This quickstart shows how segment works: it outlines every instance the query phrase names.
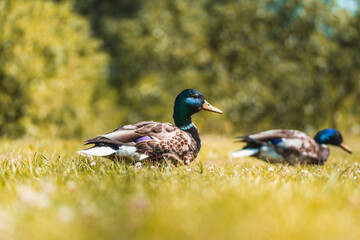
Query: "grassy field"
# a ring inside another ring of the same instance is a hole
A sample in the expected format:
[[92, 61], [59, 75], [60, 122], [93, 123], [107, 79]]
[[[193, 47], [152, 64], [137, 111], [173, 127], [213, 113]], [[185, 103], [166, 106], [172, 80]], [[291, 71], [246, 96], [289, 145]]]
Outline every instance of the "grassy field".
[[315, 167], [303, 167], [274, 166], [251, 158], [231, 160], [229, 153], [241, 147], [229, 138], [213, 136], [203, 136], [203, 147], [197, 160], [189, 166], [171, 167], [158, 167], [149, 165], [135, 166], [128, 166], [100, 158], [91, 160], [77, 155], [75, 150], [82, 149], [81, 141], [65, 141], [1, 140], [0, 155], [0, 239], [285, 239], [360, 239], [360, 163], [356, 145], [360, 143], [360, 139], [351, 139], [346, 141], [356, 152], [352, 155], [348, 155], [340, 149], [332, 147], [330, 159], [325, 166]]

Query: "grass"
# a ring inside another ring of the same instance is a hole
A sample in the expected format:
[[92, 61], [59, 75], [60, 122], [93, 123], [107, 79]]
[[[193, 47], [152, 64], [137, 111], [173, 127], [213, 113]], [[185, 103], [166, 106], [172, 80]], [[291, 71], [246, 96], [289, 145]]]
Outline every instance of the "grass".
[[[340, 149], [331, 148], [331, 156], [326, 165], [313, 167], [272, 165], [250, 158], [238, 160], [230, 160], [229, 153], [239, 148], [230, 138], [214, 136], [203, 136], [203, 147], [197, 160], [189, 166], [171, 167], [156, 167], [144, 164], [140, 167], [113, 163], [107, 159], [97, 158], [91, 160], [77, 155], [75, 150], [83, 148], [80, 141], [66, 141], [2, 140], [0, 150], [0, 239], [360, 239], [360, 175], [359, 154], [348, 155]], [[347, 143], [354, 148], [360, 139], [352, 139]]]

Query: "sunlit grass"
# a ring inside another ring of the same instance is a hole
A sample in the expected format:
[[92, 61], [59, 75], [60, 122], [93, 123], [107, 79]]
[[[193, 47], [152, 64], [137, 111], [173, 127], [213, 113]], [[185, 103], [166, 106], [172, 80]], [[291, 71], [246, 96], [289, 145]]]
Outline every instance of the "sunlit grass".
[[309, 167], [301, 166], [294, 167], [268, 164], [251, 158], [231, 160], [228, 153], [241, 147], [229, 138], [214, 136], [204, 136], [202, 149], [198, 159], [189, 166], [171, 167], [144, 164], [135, 166], [112, 162], [106, 159], [98, 158], [91, 160], [77, 155], [75, 151], [83, 147], [80, 141], [69, 141], [51, 140], [45, 141], [23, 140], [12, 141], [2, 140], [0, 150], [0, 239], [360, 239], [360, 176], [359, 155], [356, 150], [356, 145], [360, 140], [356, 138], [346, 142], [355, 149], [354, 155], [348, 155], [339, 149], [331, 148], [331, 157], [326, 165]]

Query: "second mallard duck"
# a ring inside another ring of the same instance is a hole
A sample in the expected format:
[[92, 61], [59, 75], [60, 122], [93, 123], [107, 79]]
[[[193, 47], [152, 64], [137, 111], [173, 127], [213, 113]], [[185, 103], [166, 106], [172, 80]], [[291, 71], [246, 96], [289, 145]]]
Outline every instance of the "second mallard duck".
[[318, 132], [313, 139], [304, 133], [296, 130], [271, 130], [249, 135], [239, 137], [241, 142], [247, 143], [244, 148], [232, 154], [233, 157], [241, 157], [252, 156], [271, 163], [286, 163], [291, 165], [300, 164], [315, 164], [322, 165], [327, 161], [329, 154], [329, 149], [327, 144], [338, 146], [340, 147], [349, 153], [353, 153], [351, 149], [343, 143], [343, 138], [339, 131], [335, 129], [329, 128]]
[[192, 89], [186, 89], [177, 96], [175, 101], [173, 117], [176, 126], [169, 123], [146, 121], [120, 127], [111, 132], [85, 141], [85, 144], [94, 144], [94, 146], [88, 149], [79, 151], [80, 154], [87, 156], [102, 156], [112, 159], [119, 158], [132, 159], [136, 161], [148, 160], [153, 161], [159, 161], [168, 160], [174, 163], [183, 162], [187, 165], [191, 161], [196, 158], [201, 147], [201, 143], [198, 131], [191, 119], [192, 115], [203, 110], [209, 111], [217, 113], [222, 113], [222, 111], [214, 107], [207, 102], [202, 94], [196, 90]]

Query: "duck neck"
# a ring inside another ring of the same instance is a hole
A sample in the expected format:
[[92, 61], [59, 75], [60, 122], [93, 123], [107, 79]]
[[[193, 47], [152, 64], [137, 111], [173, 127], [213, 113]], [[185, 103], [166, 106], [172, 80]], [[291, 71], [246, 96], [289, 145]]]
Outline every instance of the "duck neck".
[[175, 108], [174, 107], [174, 112], [173, 117], [175, 125], [176, 126], [182, 130], [188, 133], [192, 136], [195, 141], [197, 145], [197, 148], [200, 149], [201, 145], [200, 136], [199, 138], [199, 133], [194, 123], [192, 121], [191, 116], [189, 113], [188, 115], [186, 111], [180, 111], [183, 109]]
[[183, 106], [179, 104], [175, 103], [173, 116], [174, 122], [176, 126], [183, 130], [189, 129], [193, 124], [191, 119], [191, 115], [186, 107]]

